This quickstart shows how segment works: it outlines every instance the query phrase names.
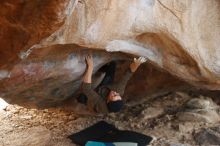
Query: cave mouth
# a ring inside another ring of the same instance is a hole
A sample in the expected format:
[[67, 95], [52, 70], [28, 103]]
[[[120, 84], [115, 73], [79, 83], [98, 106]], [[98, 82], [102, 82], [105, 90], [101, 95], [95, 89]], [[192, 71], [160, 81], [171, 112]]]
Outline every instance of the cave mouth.
[[[86, 67], [85, 60], [85, 56], [92, 52], [93, 52], [94, 62], [94, 76], [96, 76], [98, 72], [100, 72], [101, 68], [110, 62], [115, 61], [117, 65], [115, 76], [115, 81], [119, 80], [123, 75], [124, 70], [128, 69], [130, 62], [137, 56], [119, 52], [112, 52], [110, 53], [106, 51], [98, 49], [84, 48], [74, 44], [68, 44], [66, 45], [56, 45], [37, 49], [32, 52], [29, 57], [14, 65], [10, 73], [10, 77], [0, 81], [0, 92], [3, 98], [10, 104], [16, 104], [30, 108], [36, 108], [65, 107], [67, 101], [71, 99], [80, 86], [82, 77]], [[141, 101], [141, 99], [147, 99], [152, 97], [156, 97], [164, 95], [168, 93], [187, 88], [193, 88], [183, 81], [164, 70], [155, 66], [152, 62], [148, 61], [140, 66], [138, 70], [133, 75], [129, 81], [125, 90], [124, 99], [127, 101]], [[74, 107], [77, 103], [71, 101], [69, 106]]]
[[[20, 73], [17, 77], [27, 78], [24, 82], [19, 84], [22, 88], [11, 88], [10, 92], [14, 94], [14, 105], [10, 105], [4, 110], [4, 114], [11, 117], [2, 119], [4, 123], [12, 123], [22, 129], [15, 135], [24, 135], [28, 128], [34, 133], [38, 130], [43, 131], [47, 134], [53, 131], [54, 137], [59, 137], [59, 142], [64, 140], [67, 144], [66, 136], [73, 132], [85, 129], [98, 121], [104, 120], [114, 124], [118, 127], [135, 131], [137, 130], [148, 135], [155, 133], [159, 133], [166, 138], [168, 134], [168, 139], [175, 138], [182, 142], [182, 139], [177, 139], [180, 137], [169, 133], [182, 134], [192, 134], [195, 130], [180, 132], [181, 128], [188, 125], [181, 125], [175, 123], [179, 114], [179, 110], [183, 107], [182, 105], [192, 98], [199, 97], [202, 93], [208, 97], [212, 93], [194, 89], [195, 88], [176, 77], [166, 71], [155, 66], [150, 62], [143, 63], [129, 80], [123, 98], [126, 102], [124, 107], [120, 113], [113, 113], [106, 115], [95, 115], [87, 110], [86, 106], [77, 102], [75, 94], [77, 89], [79, 89], [85, 68], [85, 57], [88, 53], [87, 49], [74, 52], [72, 50], [63, 55], [60, 51], [57, 55], [52, 54], [48, 56], [51, 60], [35, 60], [23, 62], [23, 64], [19, 64], [16, 69], [17, 72], [24, 69], [26, 72], [31, 71], [37, 71], [37, 74], [30, 74], [26, 76]], [[122, 53], [116, 53], [112, 54], [104, 51], [94, 51], [94, 77], [99, 75], [106, 66], [113, 61], [117, 64], [115, 75], [115, 81], [120, 80], [125, 70], [129, 68], [133, 56], [128, 56]], [[52, 75], [44, 77], [40, 68], [49, 70], [47, 74]], [[212, 92], [213, 96], [219, 97], [219, 92]], [[33, 137], [41, 137], [41, 135], [37, 134]], [[214, 98], [217, 99], [216, 103], [220, 103], [218, 98]], [[37, 124], [45, 128], [40, 127], [36, 127]], [[16, 106], [17, 103], [23, 106]], [[4, 140], [8, 137], [4, 135]], [[30, 132], [28, 130], [27, 138]], [[187, 93], [181, 92], [186, 90]], [[3, 129], [6, 134], [7, 130]], [[169, 124], [172, 127], [169, 129]], [[61, 132], [64, 135], [60, 136]], [[35, 79], [41, 79], [39, 81]]]
[[[5, 80], [2, 80], [1, 89], [4, 92], [6, 101], [11, 104], [16, 104], [32, 108], [64, 107], [62, 104], [70, 100], [79, 88], [86, 67], [85, 56], [92, 52], [94, 61], [94, 78], [100, 72], [105, 65], [113, 61], [117, 63], [114, 81], [119, 81], [126, 69], [128, 69], [131, 62], [135, 56], [129, 54], [118, 52], [109, 52], [102, 50], [87, 48], [86, 49], [77, 45], [71, 44], [67, 45], [56, 45], [34, 50], [27, 59], [21, 61], [12, 68], [11, 77]], [[124, 99], [130, 101], [139, 101], [149, 96], [159, 96], [183, 87], [187, 84], [169, 73], [155, 66], [150, 62], [146, 62], [140, 66], [130, 79], [125, 90]], [[78, 104], [73, 102], [71, 106]]]

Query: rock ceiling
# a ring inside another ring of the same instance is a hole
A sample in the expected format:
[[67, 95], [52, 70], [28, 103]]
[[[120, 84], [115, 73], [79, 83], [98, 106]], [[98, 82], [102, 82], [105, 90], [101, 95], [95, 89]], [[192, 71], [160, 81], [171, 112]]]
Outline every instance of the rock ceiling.
[[[46, 94], [53, 90], [58, 97], [63, 96], [68, 97], [62, 91], [62, 93], [56, 88], [72, 83], [77, 86], [79, 81], [85, 69], [84, 59], [83, 58], [89, 50], [93, 50], [95, 55], [96, 70], [102, 65], [111, 60], [130, 58], [132, 55], [137, 56], [144, 56], [148, 58], [150, 64], [166, 71], [178, 78], [200, 88], [204, 88], [214, 90], [220, 90], [220, 40], [220, 1], [216, 0], [133, 0], [107, 0], [103, 1], [97, 0], [34, 0], [30, 1], [20, 0], [2, 0], [0, 3], [0, 86], [1, 96], [10, 95], [11, 99], [15, 100], [12, 96], [23, 94], [28, 96], [31, 102], [35, 102], [35, 98], [39, 99], [47, 97], [47, 101], [52, 97]], [[29, 97], [35, 92], [41, 91], [45, 93], [38, 97]], [[77, 87], [71, 86], [69, 90]], [[24, 98], [18, 98], [23, 102]]]

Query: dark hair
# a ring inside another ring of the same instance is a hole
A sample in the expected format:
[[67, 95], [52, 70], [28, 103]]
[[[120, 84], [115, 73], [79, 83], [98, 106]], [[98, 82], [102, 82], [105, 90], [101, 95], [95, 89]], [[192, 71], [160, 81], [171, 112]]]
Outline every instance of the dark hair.
[[85, 94], [81, 93], [80, 93], [78, 97], [76, 98], [79, 103], [84, 104], [86, 105], [88, 100], [88, 98]]
[[111, 101], [107, 103], [107, 105], [109, 112], [119, 112], [122, 108], [124, 104], [122, 100], [118, 100], [116, 101]]

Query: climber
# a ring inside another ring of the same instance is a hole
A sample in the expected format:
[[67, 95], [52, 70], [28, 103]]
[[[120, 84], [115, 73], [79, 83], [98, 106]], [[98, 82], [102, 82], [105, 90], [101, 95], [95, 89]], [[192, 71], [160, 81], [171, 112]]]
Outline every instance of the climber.
[[91, 110], [99, 113], [118, 112], [123, 106], [123, 101], [121, 96], [123, 96], [124, 92], [124, 90], [128, 81], [132, 75], [142, 63], [143, 63], [147, 60], [143, 57], [139, 57], [138, 59], [134, 58], [134, 60], [130, 65], [130, 67], [123, 76], [120, 81], [121, 82], [113, 83], [113, 81], [116, 68], [116, 63], [114, 62], [109, 63], [105, 68], [105, 77], [96, 89], [96, 92], [92, 87], [92, 82], [93, 62], [93, 58], [90, 54], [85, 58], [87, 65], [87, 69], [84, 76], [82, 86], [82, 92], [78, 98], [77, 100], [82, 103], [86, 104], [90, 111]]

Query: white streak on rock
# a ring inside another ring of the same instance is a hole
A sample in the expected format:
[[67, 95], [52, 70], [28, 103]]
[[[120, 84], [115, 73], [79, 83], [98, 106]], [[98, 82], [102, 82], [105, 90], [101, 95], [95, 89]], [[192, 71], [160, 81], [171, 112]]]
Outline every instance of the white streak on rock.
[[34, 49], [40, 48], [43, 47], [39, 44], [36, 44], [34, 45], [26, 51], [21, 51], [19, 55], [18, 55], [21, 60], [22, 58], [22, 60], [27, 58], [31, 53], [33, 50]]
[[81, 64], [77, 58], [70, 58], [72, 59], [68, 58], [64, 63], [64, 69], [68, 69], [70, 71], [75, 75], [80, 75], [80, 73], [84, 71], [86, 66], [87, 65], [83, 65], [82, 62]]
[[10, 73], [6, 70], [0, 70], [0, 80], [2, 80], [2, 79], [10, 77]]
[[63, 11], [61, 11], [57, 12], [57, 14], [60, 22], [61, 20], [61, 23], [64, 19], [66, 17], [70, 16], [74, 10], [78, 2], [78, 0], [69, 0], [69, 2], [66, 2], [65, 6], [65, 10]]
[[26, 75], [33, 76], [37, 74], [36, 71], [32, 65], [31, 64], [26, 66], [23, 68], [23, 71]]
[[77, 65], [78, 67], [78, 60], [76, 59], [70, 59], [72, 60], [67, 60], [64, 65], [65, 68], [68, 69], [72, 69], [76, 68]]
[[86, 41], [88, 41], [90, 43], [94, 43], [98, 41], [100, 29], [103, 28], [101, 26], [101, 22], [99, 21], [95, 21], [88, 29], [86, 33]]
[[73, 12], [79, 0], [70, 0], [70, 1], [66, 9], [65, 13], [67, 16], [71, 16], [71, 15]]
[[152, 61], [157, 63], [158, 65], [162, 66], [162, 62], [160, 58], [161, 58], [159, 53], [155, 51], [155, 48], [153, 51], [153, 48], [146, 48], [142, 46], [135, 42], [122, 40], [114, 40], [110, 42], [109, 42], [106, 47], [106, 51], [111, 52], [116, 52], [118, 51], [126, 53], [135, 55], [140, 56], [146, 57], [147, 59], [152, 60]]
[[9, 104], [4, 100], [1, 98], [0, 99], [0, 110], [4, 110]]

